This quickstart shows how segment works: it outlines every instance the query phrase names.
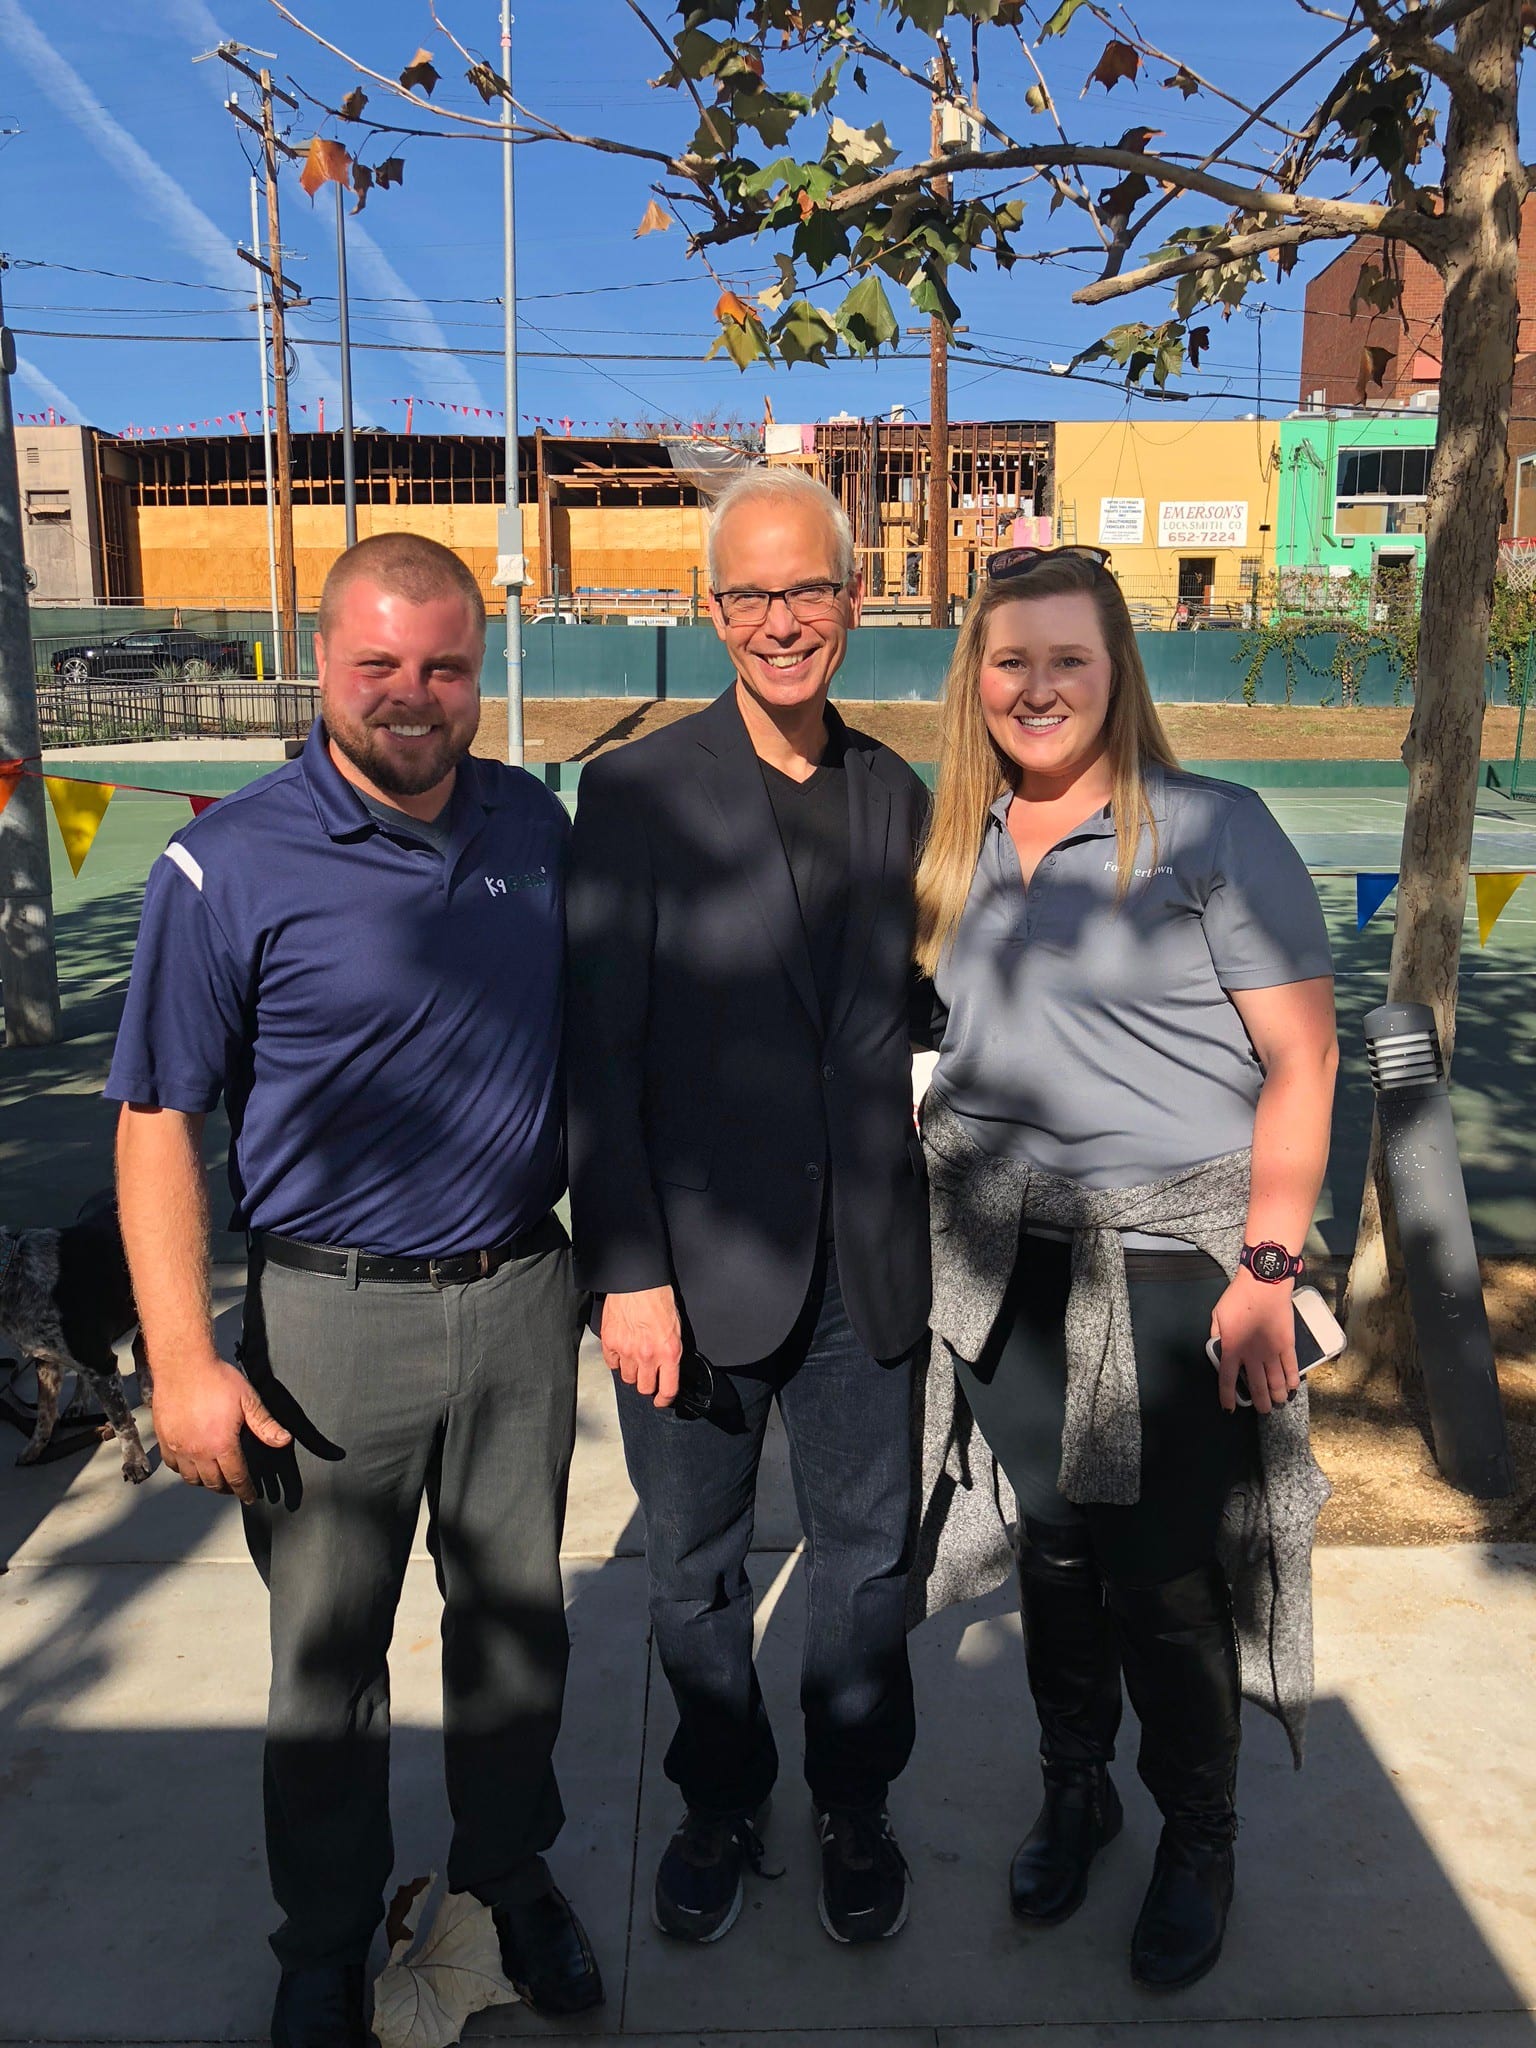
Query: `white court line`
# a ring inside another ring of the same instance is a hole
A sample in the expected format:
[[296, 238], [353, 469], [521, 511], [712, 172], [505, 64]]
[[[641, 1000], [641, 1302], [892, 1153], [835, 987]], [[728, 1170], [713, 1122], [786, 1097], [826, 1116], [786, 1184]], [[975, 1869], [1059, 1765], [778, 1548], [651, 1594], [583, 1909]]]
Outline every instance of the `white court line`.
[[785, 1559], [775, 1577], [760, 1599], [754, 1615], [754, 1651], [760, 1650], [765, 1631], [804, 1551], [805, 1546], [803, 1537]]

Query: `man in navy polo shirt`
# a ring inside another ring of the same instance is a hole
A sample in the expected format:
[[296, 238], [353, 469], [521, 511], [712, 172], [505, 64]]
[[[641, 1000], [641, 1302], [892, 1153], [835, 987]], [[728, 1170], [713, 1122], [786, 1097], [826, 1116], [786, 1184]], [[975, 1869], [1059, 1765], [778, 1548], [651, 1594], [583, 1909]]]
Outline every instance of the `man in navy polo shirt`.
[[[271, 2035], [276, 2048], [356, 2048], [366, 2040], [364, 1964], [390, 1877], [387, 1650], [422, 1496], [443, 1599], [444, 1758], [454, 1822], [447, 1881], [492, 1906], [507, 1975], [535, 2011], [570, 2014], [601, 2002], [602, 1986], [584, 1933], [542, 1861], [564, 1818], [551, 1765], [568, 1653], [558, 1555], [573, 1434], [578, 1306], [565, 1235], [552, 1211], [564, 1185], [560, 1071], [566, 818], [557, 802], [522, 772], [473, 757], [486, 613], [475, 579], [445, 547], [393, 533], [360, 542], [327, 576], [316, 639], [322, 710], [301, 758], [208, 810], [173, 840], [150, 874], [132, 979], [107, 1091], [121, 1103], [117, 1165], [124, 1233], [156, 1383], [154, 1422], [164, 1462], [187, 1482], [241, 1497], [251, 1552], [270, 1590], [272, 1675], [265, 1760], [266, 1828], [282, 1970]], [[231, 1122], [230, 1185], [252, 1253], [239, 1370], [217, 1356], [210, 1319], [202, 1124], [222, 1093]]]

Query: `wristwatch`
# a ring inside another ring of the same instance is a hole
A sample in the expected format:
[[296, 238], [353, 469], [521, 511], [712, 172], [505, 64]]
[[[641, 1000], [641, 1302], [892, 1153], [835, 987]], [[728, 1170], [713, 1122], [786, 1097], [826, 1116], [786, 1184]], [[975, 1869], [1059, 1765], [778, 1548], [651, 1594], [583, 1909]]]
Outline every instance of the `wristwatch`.
[[1281, 1244], [1272, 1241], [1264, 1241], [1255, 1246], [1243, 1244], [1239, 1262], [1258, 1280], [1268, 1285], [1301, 1278], [1304, 1268], [1304, 1261], [1301, 1255], [1290, 1255]]

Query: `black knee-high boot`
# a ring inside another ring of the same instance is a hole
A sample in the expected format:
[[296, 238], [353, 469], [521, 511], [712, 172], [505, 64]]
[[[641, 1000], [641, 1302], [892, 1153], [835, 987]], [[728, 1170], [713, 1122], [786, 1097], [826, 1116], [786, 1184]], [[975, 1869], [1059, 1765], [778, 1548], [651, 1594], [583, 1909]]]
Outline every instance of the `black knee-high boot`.
[[1121, 1713], [1118, 1643], [1085, 1531], [1025, 1520], [1020, 1545], [1019, 1574], [1028, 1677], [1040, 1724], [1044, 1802], [1034, 1827], [1015, 1855], [1010, 1870], [1010, 1902], [1015, 1915], [1038, 1924], [1055, 1924], [1076, 1911], [1085, 1895], [1089, 1867], [1096, 1853], [1120, 1831], [1123, 1811], [1108, 1772]]
[[1222, 1571], [1214, 1564], [1153, 1588], [1110, 1584], [1109, 1604], [1119, 1627], [1126, 1686], [1143, 1728], [1137, 1768], [1165, 1818], [1153, 1875], [1131, 1942], [1132, 1975], [1146, 1986], [1173, 1990], [1193, 1983], [1213, 1967], [1220, 1955], [1234, 1885], [1235, 1787], [1240, 1735], [1240, 1684], [1229, 1591]]

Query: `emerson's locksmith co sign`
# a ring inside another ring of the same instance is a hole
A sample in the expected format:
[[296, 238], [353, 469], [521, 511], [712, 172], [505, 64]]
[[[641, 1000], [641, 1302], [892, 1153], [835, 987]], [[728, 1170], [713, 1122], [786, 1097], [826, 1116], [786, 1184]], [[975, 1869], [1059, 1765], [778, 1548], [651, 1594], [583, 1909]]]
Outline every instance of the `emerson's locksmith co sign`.
[[1239, 548], [1247, 545], [1248, 501], [1164, 501], [1159, 504], [1158, 545], [1165, 548], [1186, 549]]

